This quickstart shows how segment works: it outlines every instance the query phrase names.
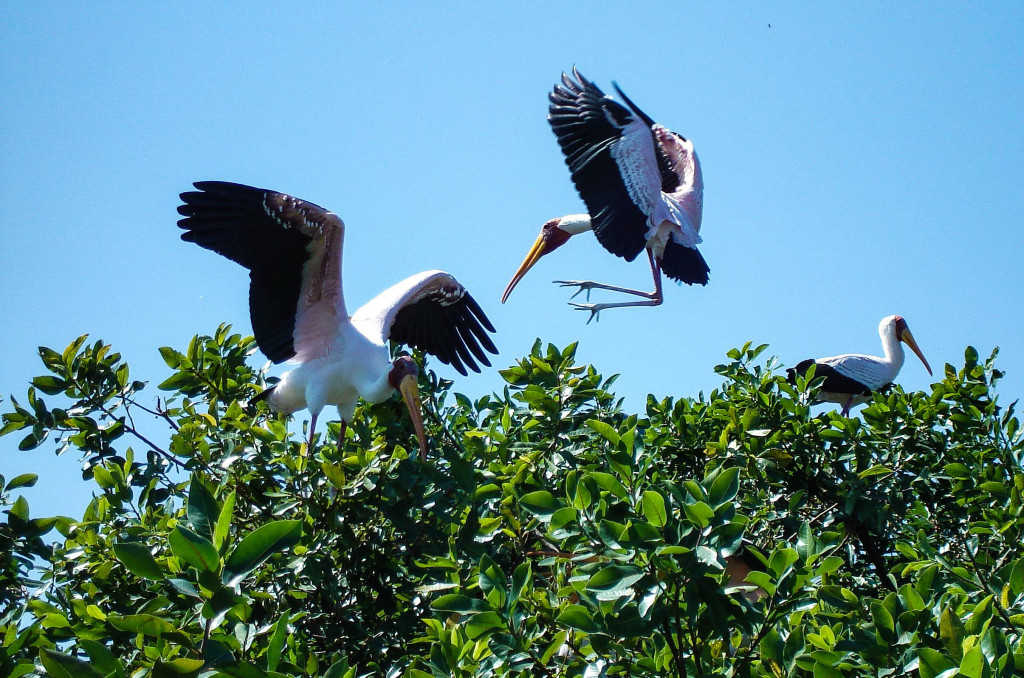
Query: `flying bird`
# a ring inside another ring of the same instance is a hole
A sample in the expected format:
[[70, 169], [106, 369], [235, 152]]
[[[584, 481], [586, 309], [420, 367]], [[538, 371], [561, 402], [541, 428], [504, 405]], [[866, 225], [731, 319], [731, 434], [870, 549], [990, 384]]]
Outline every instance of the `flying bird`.
[[[485, 351], [498, 353], [488, 333], [496, 331], [476, 301], [454, 277], [440, 270], [424, 271], [395, 284], [349, 315], [346, 309], [342, 283], [342, 254], [345, 225], [337, 215], [316, 205], [282, 193], [229, 182], [195, 182], [196, 191], [182, 193], [178, 226], [185, 230], [181, 238], [227, 257], [250, 270], [249, 309], [257, 345], [271, 361], [297, 364], [296, 368], [282, 375], [278, 383], [258, 396], [279, 412], [293, 413], [304, 408], [310, 410], [309, 443], [311, 447], [317, 418], [326, 404], [336, 405], [342, 421], [342, 438], [360, 397], [371, 403], [383, 402], [398, 390], [403, 397], [417, 434], [421, 459], [426, 457], [426, 441], [417, 386], [418, 365], [408, 354], [391, 359], [388, 341], [424, 350], [466, 376], [466, 368], [479, 372], [477, 361], [490, 367]], [[387, 253], [379, 257], [378, 267], [387, 268]]]
[[843, 403], [842, 416], [848, 416], [851, 407], [870, 401], [873, 392], [889, 386], [902, 368], [905, 356], [901, 343], [906, 343], [922, 362], [930, 376], [932, 371], [903, 317], [895, 314], [882, 318], [878, 329], [885, 355], [881, 357], [858, 354], [846, 354], [802, 361], [787, 371], [789, 381], [795, 384], [796, 376], [805, 374], [811, 365], [815, 365], [814, 377], [824, 377], [818, 396], [818, 402]]
[[592, 319], [604, 309], [632, 306], [656, 306], [663, 303], [661, 273], [681, 283], [706, 285], [710, 269], [697, 248], [702, 216], [703, 182], [700, 164], [691, 141], [657, 123], [636, 106], [613, 82], [622, 104], [608, 96], [574, 69], [572, 78], [565, 73], [551, 94], [548, 120], [560, 144], [576, 188], [587, 207], [588, 214], [575, 214], [549, 220], [503, 293], [502, 303], [539, 258], [562, 246], [571, 236], [591, 230], [608, 251], [631, 262], [644, 250], [648, 255], [655, 286], [653, 293], [589, 281], [554, 281], [562, 285], [579, 287], [575, 294], [598, 288], [642, 297], [637, 301], [595, 304], [572, 303], [577, 309], [590, 311]]

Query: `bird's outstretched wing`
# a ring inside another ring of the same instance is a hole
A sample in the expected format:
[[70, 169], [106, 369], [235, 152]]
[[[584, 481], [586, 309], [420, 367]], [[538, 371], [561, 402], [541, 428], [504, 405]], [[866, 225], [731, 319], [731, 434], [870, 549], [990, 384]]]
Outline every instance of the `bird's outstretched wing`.
[[[550, 102], [548, 120], [560, 144], [575, 185], [590, 214], [595, 235], [604, 247], [616, 255], [632, 261], [646, 246], [647, 214], [641, 208], [627, 183], [632, 178], [623, 176], [613, 151], [630, 128], [630, 147], [645, 143], [653, 146], [653, 136], [648, 140], [636, 137], [642, 125], [650, 138], [648, 117], [635, 113], [608, 97], [574, 68], [572, 77], [565, 74], [549, 96]], [[657, 183], [660, 189], [660, 168], [655, 168]]]
[[356, 311], [351, 318], [352, 323], [369, 336], [404, 344], [424, 351], [451, 365], [463, 375], [467, 374], [466, 368], [480, 372], [474, 358], [485, 366], [490, 366], [484, 350], [496, 354], [497, 350], [487, 332], [496, 331], [483, 311], [461, 283], [448, 273], [436, 270], [423, 272], [410, 277], [385, 290]]
[[181, 238], [223, 255], [250, 270], [250, 316], [255, 337], [261, 350], [275, 363], [293, 359], [301, 362], [317, 356], [329, 336], [336, 332], [340, 319], [346, 316], [340, 271], [345, 224], [335, 214], [316, 205], [282, 193], [229, 182], [209, 181], [193, 184], [199, 190], [182, 193], [178, 212], [184, 217], [177, 224], [186, 231]]

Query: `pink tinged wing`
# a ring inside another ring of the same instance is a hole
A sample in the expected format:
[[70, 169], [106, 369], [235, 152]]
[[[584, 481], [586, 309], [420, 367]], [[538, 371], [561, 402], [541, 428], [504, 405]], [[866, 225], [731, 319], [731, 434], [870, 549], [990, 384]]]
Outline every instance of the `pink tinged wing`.
[[299, 363], [327, 355], [337, 335], [340, 322], [347, 317], [343, 294], [341, 269], [344, 233], [344, 224], [337, 215], [316, 205], [279, 193], [268, 193], [264, 203], [267, 213], [284, 228], [294, 228], [312, 238], [306, 247], [308, 257], [303, 266], [300, 293], [297, 301], [294, 340], [295, 356], [289, 361]]
[[354, 313], [350, 321], [366, 336], [382, 343], [389, 341], [410, 346], [427, 352], [465, 375], [466, 367], [475, 371], [481, 371], [475, 361], [490, 366], [485, 351], [497, 354], [496, 349], [488, 333], [496, 331], [478, 304], [463, 286], [449, 273], [434, 270], [416, 274], [385, 290]]
[[178, 222], [184, 240], [214, 251], [238, 263], [250, 271], [249, 311], [254, 333], [261, 350], [274, 362], [309, 359], [324, 347], [327, 326], [336, 329], [339, 318], [346, 317], [341, 290], [340, 266], [343, 224], [336, 215], [314, 204], [279, 192], [231, 182], [204, 181], [193, 184], [197, 190], [182, 193], [178, 211], [184, 218]]
[[650, 129], [641, 119], [635, 117], [623, 128], [621, 137], [612, 146], [610, 151], [631, 200], [649, 219], [660, 202], [661, 194], [661, 177], [656, 158], [654, 144]]

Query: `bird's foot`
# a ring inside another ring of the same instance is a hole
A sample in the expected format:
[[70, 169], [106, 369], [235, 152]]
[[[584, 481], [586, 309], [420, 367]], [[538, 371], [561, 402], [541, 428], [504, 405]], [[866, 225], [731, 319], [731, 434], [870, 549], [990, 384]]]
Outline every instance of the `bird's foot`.
[[593, 320], [599, 320], [599, 313], [610, 305], [602, 304], [580, 303], [570, 302], [568, 304], [577, 310], [585, 311], [589, 311], [590, 315], [586, 323], [587, 325]]
[[569, 280], [555, 280], [554, 283], [564, 287], [578, 287], [579, 289], [573, 293], [570, 299], [574, 298], [582, 292], [586, 292], [586, 300], [589, 301], [591, 290], [596, 287], [600, 287], [600, 284], [593, 281]]

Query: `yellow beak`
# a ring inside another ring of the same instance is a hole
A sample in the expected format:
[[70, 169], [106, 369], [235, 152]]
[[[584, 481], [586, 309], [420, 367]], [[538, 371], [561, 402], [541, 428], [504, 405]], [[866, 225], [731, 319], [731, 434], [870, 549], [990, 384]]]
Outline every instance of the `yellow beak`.
[[420, 402], [418, 396], [418, 386], [416, 376], [408, 374], [402, 378], [399, 386], [399, 390], [404, 399], [415, 429], [418, 438], [420, 455], [421, 460], [426, 461], [427, 449], [426, 438]]
[[932, 370], [922, 352], [918, 346], [909, 328], [906, 328], [901, 334], [900, 339], [908, 345], [913, 352], [917, 355], [924, 365], [929, 374], [932, 375]]
[[501, 302], [505, 303], [512, 291], [518, 283], [537, 262], [543, 256], [545, 247], [545, 236], [543, 231], [542, 231], [508, 285], [505, 290], [502, 297]]

